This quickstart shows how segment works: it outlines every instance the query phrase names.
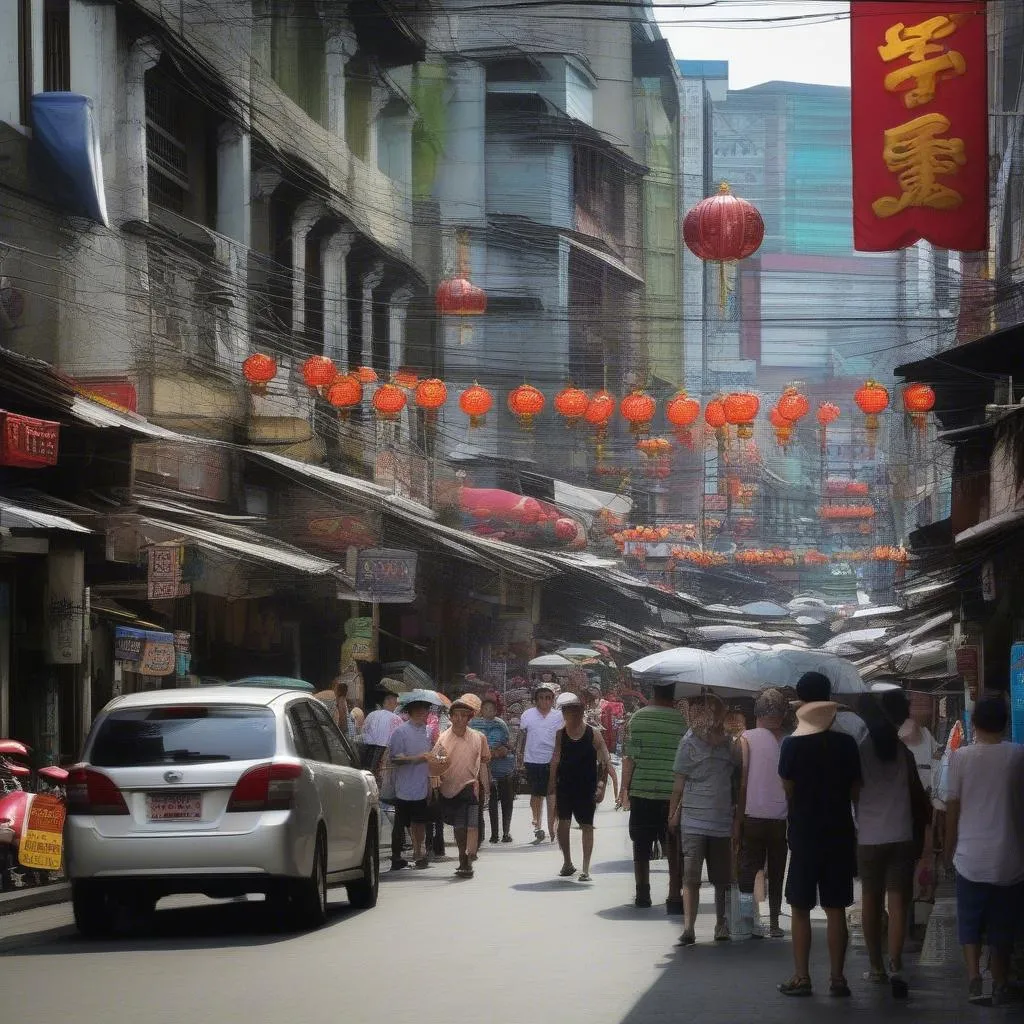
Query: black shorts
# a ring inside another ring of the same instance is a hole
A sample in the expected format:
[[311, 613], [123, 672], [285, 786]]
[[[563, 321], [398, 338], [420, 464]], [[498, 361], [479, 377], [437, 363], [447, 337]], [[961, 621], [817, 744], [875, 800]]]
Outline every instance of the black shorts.
[[536, 797], [547, 797], [550, 779], [550, 764], [525, 763], [524, 767], [526, 772], [530, 795]]
[[471, 784], [453, 797], [443, 797], [441, 803], [444, 822], [456, 829], [475, 830], [479, 828], [480, 810], [480, 804]]
[[594, 792], [585, 793], [573, 790], [562, 789], [556, 791], [556, 804], [557, 816], [560, 821], [570, 821], [574, 818], [580, 826], [592, 826], [596, 811], [596, 802]]
[[649, 846], [656, 841], [664, 843], [667, 837], [669, 800], [630, 797], [629, 834], [631, 841], [637, 844]]
[[792, 848], [785, 892], [787, 902], [793, 907], [800, 909], [811, 909], [818, 905], [825, 909], [844, 909], [854, 904], [854, 878], [856, 871], [856, 848], [852, 841], [848, 844], [823, 844], [819, 847]]
[[412, 824], [424, 824], [433, 819], [426, 798], [419, 800], [401, 800], [396, 798], [394, 802], [396, 818], [396, 823], [403, 827], [407, 827]]

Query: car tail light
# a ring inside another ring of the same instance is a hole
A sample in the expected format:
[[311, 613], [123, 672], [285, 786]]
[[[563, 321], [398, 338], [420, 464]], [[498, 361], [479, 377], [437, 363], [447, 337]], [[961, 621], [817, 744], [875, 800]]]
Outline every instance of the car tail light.
[[66, 799], [68, 811], [72, 813], [99, 815], [127, 815], [129, 811], [121, 791], [110, 777], [101, 772], [85, 767], [75, 767], [69, 772], [66, 784]]
[[288, 809], [291, 805], [298, 779], [302, 773], [302, 767], [299, 763], [273, 762], [255, 766], [244, 773], [235, 786], [227, 807], [228, 812], [276, 810]]

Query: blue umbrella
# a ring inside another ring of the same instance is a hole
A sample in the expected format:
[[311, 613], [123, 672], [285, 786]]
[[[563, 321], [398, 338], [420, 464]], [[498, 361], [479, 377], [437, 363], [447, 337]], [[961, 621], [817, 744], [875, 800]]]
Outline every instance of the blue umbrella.
[[409, 704], [415, 702], [427, 703], [434, 706], [443, 706], [445, 703], [440, 694], [435, 691], [426, 689], [415, 689], [399, 696], [399, 706], [404, 707]]

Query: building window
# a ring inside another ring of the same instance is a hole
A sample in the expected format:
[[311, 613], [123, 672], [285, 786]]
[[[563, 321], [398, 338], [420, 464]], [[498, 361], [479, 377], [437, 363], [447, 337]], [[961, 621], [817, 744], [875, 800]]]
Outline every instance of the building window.
[[286, 94], [319, 124], [326, 124], [326, 34], [315, 5], [294, 0], [271, 0], [271, 75]]
[[19, 0], [17, 29], [18, 33], [19, 85], [19, 120], [22, 125], [29, 125], [32, 91], [32, 48], [31, 15], [32, 0]]
[[45, 0], [43, 25], [44, 29], [44, 92], [65, 92], [70, 90], [70, 35], [69, 0]]

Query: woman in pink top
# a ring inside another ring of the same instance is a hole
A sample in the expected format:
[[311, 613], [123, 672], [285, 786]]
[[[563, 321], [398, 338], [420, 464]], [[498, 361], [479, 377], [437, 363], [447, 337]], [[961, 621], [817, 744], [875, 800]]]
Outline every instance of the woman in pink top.
[[742, 770], [740, 796], [737, 804], [734, 839], [739, 848], [738, 867], [738, 883], [740, 894], [740, 925], [734, 938], [749, 934], [758, 939], [764, 936], [755, 914], [754, 890], [756, 875], [767, 865], [771, 937], [783, 937], [780, 918], [787, 851], [786, 827], [787, 803], [784, 788], [778, 773], [779, 758], [787, 705], [783, 694], [778, 689], [766, 689], [759, 695], [755, 704], [756, 728], [744, 732], [740, 739], [742, 751]]

